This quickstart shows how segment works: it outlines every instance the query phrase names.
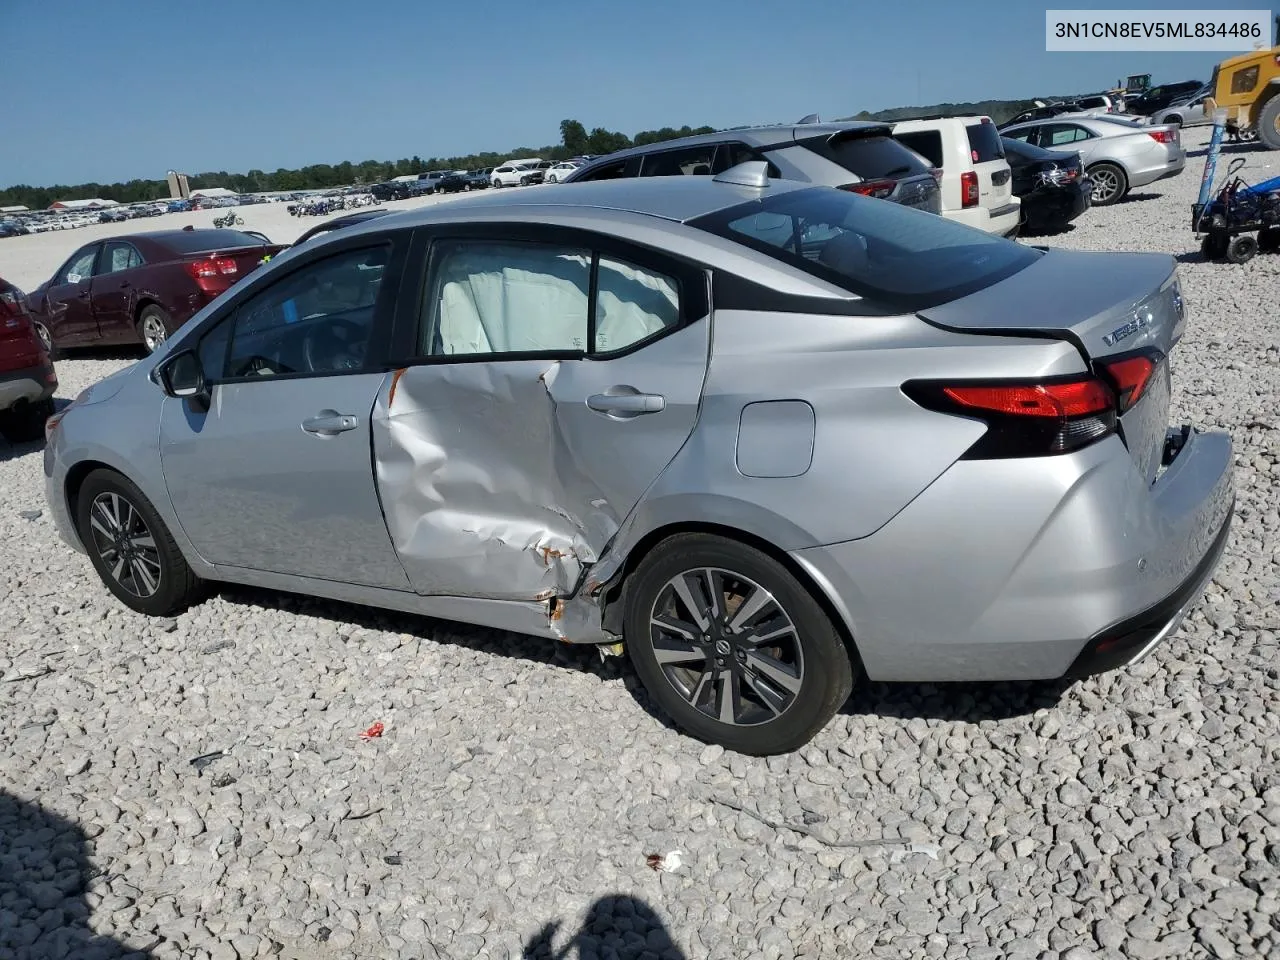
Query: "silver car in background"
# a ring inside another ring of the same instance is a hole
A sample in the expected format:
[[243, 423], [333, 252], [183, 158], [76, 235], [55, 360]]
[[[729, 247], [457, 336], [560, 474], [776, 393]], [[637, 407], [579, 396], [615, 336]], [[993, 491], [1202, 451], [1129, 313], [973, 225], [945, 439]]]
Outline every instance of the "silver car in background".
[[1186, 158], [1177, 126], [1144, 124], [1140, 121], [1121, 117], [1066, 115], [1053, 118], [1008, 126], [1001, 129], [1002, 135], [1044, 148], [1078, 152], [1094, 185], [1092, 204], [1101, 207], [1121, 200], [1131, 188], [1144, 186], [1180, 174], [1185, 166]]
[[134, 611], [168, 616], [199, 600], [207, 582], [244, 583], [461, 621], [626, 653], [651, 696], [685, 731], [735, 750], [761, 755], [797, 749], [825, 725], [859, 680], [938, 681], [1081, 677], [1136, 661], [1175, 629], [1215, 568], [1233, 513], [1232, 444], [1227, 435], [1169, 426], [1170, 357], [1185, 329], [1184, 305], [1171, 256], [1035, 250], [920, 211], [825, 188], [769, 180], [762, 161], [712, 177], [645, 178], [480, 196], [369, 221], [289, 249], [203, 310], [153, 355], [89, 388], [48, 422], [45, 462], [49, 508], [62, 538], [88, 555], [108, 589]]
[[1169, 125], [1179, 127], [1199, 126], [1212, 123], [1212, 116], [1209, 107], [1214, 89], [1212, 84], [1207, 84], [1191, 95], [1180, 99], [1151, 115], [1148, 122], [1154, 125]]

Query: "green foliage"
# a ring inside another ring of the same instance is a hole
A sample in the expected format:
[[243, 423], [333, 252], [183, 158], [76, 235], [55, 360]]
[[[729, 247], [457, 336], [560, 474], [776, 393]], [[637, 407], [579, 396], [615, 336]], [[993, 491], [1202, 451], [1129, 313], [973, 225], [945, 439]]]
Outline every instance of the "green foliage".
[[[863, 110], [853, 116], [839, 119], [866, 121], [894, 122], [928, 116], [948, 116], [983, 115], [990, 116], [996, 124], [1001, 124], [1034, 105], [1032, 100], [986, 100], [977, 102], [945, 103], [915, 107], [896, 107], [873, 112]], [[1043, 97], [1044, 102], [1072, 99], [1074, 95], [1063, 97]]]

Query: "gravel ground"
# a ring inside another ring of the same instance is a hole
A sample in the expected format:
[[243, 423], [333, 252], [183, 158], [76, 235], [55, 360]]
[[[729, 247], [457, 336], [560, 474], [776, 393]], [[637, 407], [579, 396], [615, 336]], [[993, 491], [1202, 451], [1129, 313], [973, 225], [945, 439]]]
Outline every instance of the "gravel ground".
[[[1280, 650], [1280, 311], [1280, 255], [1239, 266], [1201, 262], [1187, 224], [1202, 162], [1197, 154], [1182, 177], [1139, 190], [1122, 205], [1092, 211], [1052, 245], [1179, 253], [1192, 321], [1176, 362], [1175, 418], [1231, 431], [1237, 445], [1238, 514], [1230, 546], [1206, 598], [1175, 637], [1139, 666], [1082, 683], [944, 687], [878, 685], [861, 691], [810, 746], [788, 758], [748, 759], [680, 737], [652, 712], [625, 663], [509, 635], [275, 594], [229, 589], [173, 621], [148, 621], [114, 602], [83, 559], [58, 543], [44, 508], [39, 448], [0, 448], [0, 527], [5, 539], [0, 612], [0, 906], [0, 957], [113, 957], [134, 949], [159, 958], [340, 957], [950, 958], [1239, 957], [1280, 955]], [[60, 362], [63, 397], [130, 361], [119, 356]], [[1274, 175], [1280, 155], [1253, 152], [1248, 173]], [[646, 854], [681, 851], [671, 872], [647, 869]], [[379, 739], [357, 737], [375, 721], [386, 725]]]

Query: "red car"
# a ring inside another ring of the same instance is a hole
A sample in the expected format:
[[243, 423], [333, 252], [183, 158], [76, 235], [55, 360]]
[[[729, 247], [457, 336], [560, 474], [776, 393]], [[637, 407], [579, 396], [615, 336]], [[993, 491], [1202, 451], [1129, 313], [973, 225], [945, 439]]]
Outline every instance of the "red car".
[[46, 419], [53, 413], [53, 396], [58, 384], [50, 354], [36, 333], [27, 311], [25, 298], [21, 290], [0, 278], [0, 431], [7, 440], [14, 443], [33, 441], [42, 438]]
[[65, 347], [142, 343], [150, 353], [200, 309], [258, 266], [263, 257], [279, 252], [284, 246], [271, 244], [264, 236], [231, 229], [187, 229], [138, 233], [99, 241], [78, 249], [51, 278], [27, 297], [35, 328], [51, 353]]

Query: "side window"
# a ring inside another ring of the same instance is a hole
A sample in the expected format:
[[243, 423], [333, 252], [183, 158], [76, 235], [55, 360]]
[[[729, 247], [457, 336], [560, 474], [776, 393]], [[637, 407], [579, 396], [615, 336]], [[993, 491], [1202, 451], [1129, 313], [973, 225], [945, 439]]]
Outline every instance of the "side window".
[[1081, 127], [1069, 124], [1056, 124], [1042, 128], [1040, 145], [1050, 148], [1088, 139], [1092, 136], [1088, 131]]
[[589, 182], [638, 176], [641, 156], [633, 156], [600, 166], [588, 174], [575, 178], [575, 182]]
[[944, 167], [943, 158], [942, 136], [940, 132], [935, 130], [922, 130], [910, 132], [895, 133], [894, 138], [912, 150], [924, 157], [935, 167]]
[[741, 163], [752, 161], [766, 161], [768, 165], [767, 173], [770, 178], [783, 179], [777, 167], [760, 152], [754, 148], [740, 142], [730, 142], [718, 145], [714, 162], [712, 166], [712, 174], [719, 174]]
[[62, 284], [77, 283], [90, 277], [93, 272], [94, 261], [99, 248], [96, 244], [79, 252], [69, 261], [58, 276], [57, 283]]
[[587, 347], [591, 253], [585, 249], [543, 243], [464, 240], [448, 240], [433, 245], [419, 349], [422, 356], [480, 355], [500, 353], [585, 351]]
[[345, 252], [309, 264], [281, 279], [239, 306], [232, 318], [207, 335], [201, 346], [202, 361], [208, 355], [206, 374], [219, 369], [217, 340], [230, 334], [230, 349], [222, 351], [226, 361], [217, 379], [321, 373], [355, 372], [364, 368], [366, 350], [372, 331], [375, 305], [389, 256], [388, 245]]
[[1002, 134], [1006, 138], [1026, 143], [1033, 143], [1035, 139], [1036, 131], [1032, 128], [1031, 130], [1009, 131]]
[[99, 274], [110, 274], [142, 266], [143, 261], [141, 256], [132, 244], [117, 241], [107, 243]]
[[674, 279], [627, 263], [618, 259], [601, 255], [598, 261], [594, 351], [604, 353], [620, 350], [680, 323], [679, 286]]
[[710, 175], [715, 152], [715, 144], [708, 144], [698, 146], [660, 152], [644, 155], [640, 176]]

